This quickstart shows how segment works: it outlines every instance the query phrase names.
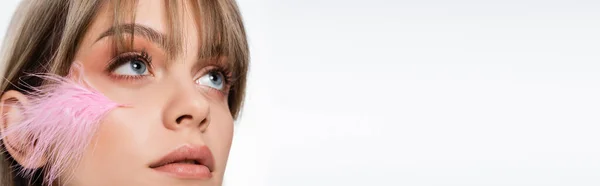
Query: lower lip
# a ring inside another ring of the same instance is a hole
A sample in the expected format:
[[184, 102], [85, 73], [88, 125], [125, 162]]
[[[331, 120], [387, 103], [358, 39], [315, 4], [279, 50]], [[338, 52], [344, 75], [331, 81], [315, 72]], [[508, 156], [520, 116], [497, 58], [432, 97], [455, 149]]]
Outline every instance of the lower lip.
[[169, 164], [154, 168], [153, 169], [170, 175], [178, 178], [187, 179], [210, 179], [212, 176], [212, 174], [207, 166], [203, 165], [184, 163], [172, 163], [170, 164]]

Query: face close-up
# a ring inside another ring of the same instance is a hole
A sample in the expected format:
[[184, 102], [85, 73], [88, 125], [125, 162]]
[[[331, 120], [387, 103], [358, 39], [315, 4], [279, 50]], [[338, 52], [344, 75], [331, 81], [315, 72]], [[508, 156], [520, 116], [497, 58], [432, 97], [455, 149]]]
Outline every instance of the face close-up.
[[[228, 108], [227, 91], [227, 77], [229, 73], [222, 61], [201, 59], [199, 55], [199, 34], [195, 25], [193, 12], [185, 12], [182, 30], [182, 52], [169, 56], [163, 42], [158, 39], [166, 38], [168, 31], [164, 1], [140, 1], [135, 8], [135, 24], [132, 50], [124, 53], [113, 55], [113, 39], [110, 34], [104, 34], [114, 27], [110, 8], [107, 4], [101, 8], [84, 37], [74, 59], [83, 65], [85, 79], [95, 88], [114, 101], [129, 106], [116, 109], [109, 113], [103, 121], [94, 139], [94, 146], [86, 151], [81, 164], [75, 173], [72, 185], [124, 185], [221, 185], [233, 134], [233, 120]], [[188, 156], [189, 151], [202, 151], [181, 160], [164, 160], [177, 162], [165, 165], [162, 159], [172, 153], [184, 153], [176, 156]], [[123, 21], [121, 27], [133, 24]], [[156, 35], [160, 38], [149, 38]], [[127, 36], [132, 34], [124, 31]], [[149, 31], [153, 34], [143, 34]], [[206, 165], [199, 165], [200, 161]], [[200, 158], [195, 160], [187, 158]]]
[[[235, 45], [232, 32], [243, 36], [243, 28], [218, 24], [206, 24], [211, 19], [200, 19], [202, 10], [215, 9], [222, 7], [235, 7], [235, 2], [221, 1], [214, 3], [183, 1], [176, 3], [160, 0], [141, 0], [135, 3], [101, 1], [78, 38], [76, 47], [72, 54], [72, 67], [68, 77], [84, 81], [89, 88], [98, 92], [119, 106], [107, 112], [98, 123], [98, 128], [90, 136], [89, 144], [82, 150], [78, 161], [65, 168], [52, 184], [79, 186], [132, 185], [156, 186], [173, 185], [222, 185], [224, 175], [233, 137], [234, 123], [241, 101], [245, 80], [239, 74], [244, 72], [235, 53], [241, 51], [230, 47]], [[27, 153], [12, 146], [11, 136], [4, 136], [6, 147], [12, 158], [21, 165], [25, 165]], [[24, 103], [26, 98], [19, 92], [9, 91], [3, 95], [2, 101], [17, 100]], [[34, 168], [47, 169], [47, 166], [53, 166], [51, 157]], [[4, 109], [4, 113], [9, 115], [15, 111]], [[5, 120], [4, 125], [11, 125], [11, 120]], [[230, 31], [235, 27], [242, 31]], [[220, 25], [219, 29], [210, 27]], [[214, 4], [218, 7], [207, 7]], [[229, 16], [221, 16], [224, 20]], [[217, 33], [205, 34], [212, 31]]]

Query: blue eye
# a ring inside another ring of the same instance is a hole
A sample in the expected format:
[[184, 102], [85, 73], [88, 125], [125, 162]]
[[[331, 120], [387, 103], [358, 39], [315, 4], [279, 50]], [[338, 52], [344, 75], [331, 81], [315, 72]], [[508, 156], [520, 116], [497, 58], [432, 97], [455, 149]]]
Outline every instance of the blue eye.
[[146, 63], [138, 59], [131, 59], [122, 64], [115, 69], [113, 73], [121, 75], [137, 76], [142, 75], [148, 75], [149, 73]]
[[224, 87], [224, 78], [223, 74], [217, 71], [211, 71], [198, 79], [196, 82], [197, 83], [201, 85], [205, 85], [222, 91]]

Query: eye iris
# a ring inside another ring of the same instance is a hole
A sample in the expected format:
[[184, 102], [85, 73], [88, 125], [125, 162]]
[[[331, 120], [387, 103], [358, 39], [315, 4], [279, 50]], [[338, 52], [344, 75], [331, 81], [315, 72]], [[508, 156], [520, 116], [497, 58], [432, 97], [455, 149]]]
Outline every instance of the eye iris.
[[144, 74], [145, 70], [146, 72], [146, 67], [144, 63], [138, 60], [132, 60], [130, 63], [132, 69], [135, 73], [140, 74]]
[[209, 75], [209, 79], [216, 85], [221, 85], [222, 83], [222, 79], [219, 75], [219, 74], [214, 73], [210, 73]]

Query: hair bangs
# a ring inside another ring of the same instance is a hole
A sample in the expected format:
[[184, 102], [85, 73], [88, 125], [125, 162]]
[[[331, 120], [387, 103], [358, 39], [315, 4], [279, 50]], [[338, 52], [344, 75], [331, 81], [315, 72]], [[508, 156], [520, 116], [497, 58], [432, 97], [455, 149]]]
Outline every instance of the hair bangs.
[[[228, 99], [230, 110], [233, 116], [237, 116], [243, 101], [246, 81], [246, 73], [248, 69], [249, 51], [242, 19], [237, 6], [235, 2], [227, 0], [196, 0], [182, 1], [164, 0], [167, 24], [166, 43], [167, 48], [165, 49], [169, 59], [171, 59], [186, 52], [191, 52], [183, 50], [184, 24], [186, 11], [191, 11], [197, 29], [199, 48], [197, 52], [198, 57], [203, 60], [226, 60], [218, 62], [223, 62], [230, 68], [232, 75], [232, 79], [230, 93]], [[139, 1], [119, 0], [113, 0], [114, 19], [113, 26], [115, 28], [114, 39], [115, 53], [121, 53], [133, 49], [133, 28], [129, 31], [125, 32], [123, 27], [117, 27], [126, 21], [133, 27], [135, 19], [135, 7]]]

